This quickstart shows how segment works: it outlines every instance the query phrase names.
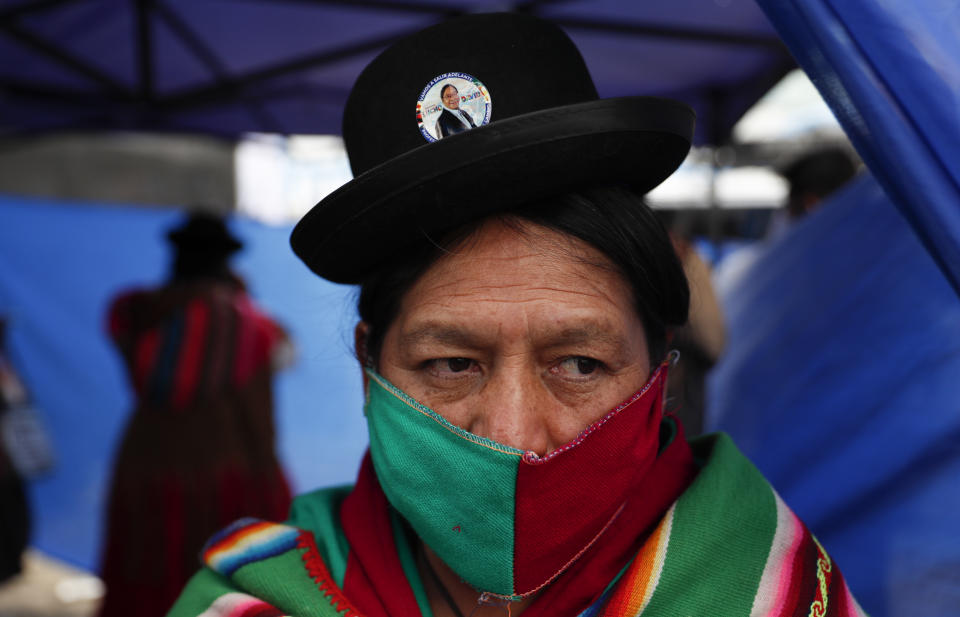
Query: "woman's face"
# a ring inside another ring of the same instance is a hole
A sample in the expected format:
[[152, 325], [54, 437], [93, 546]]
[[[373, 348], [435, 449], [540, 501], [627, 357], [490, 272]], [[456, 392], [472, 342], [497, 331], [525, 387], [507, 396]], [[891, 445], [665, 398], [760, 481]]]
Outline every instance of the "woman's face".
[[459, 94], [456, 88], [452, 86], [447, 86], [442, 93], [442, 99], [443, 103], [447, 108], [456, 110], [459, 106]]
[[625, 400], [647, 381], [650, 370], [645, 334], [625, 280], [612, 268], [595, 264], [610, 264], [603, 254], [579, 240], [529, 223], [522, 234], [498, 221], [490, 221], [460, 248], [436, 261], [403, 297], [398, 316], [385, 333], [379, 364], [381, 375], [461, 428], [511, 446], [545, 455], [574, 439], [580, 431]]

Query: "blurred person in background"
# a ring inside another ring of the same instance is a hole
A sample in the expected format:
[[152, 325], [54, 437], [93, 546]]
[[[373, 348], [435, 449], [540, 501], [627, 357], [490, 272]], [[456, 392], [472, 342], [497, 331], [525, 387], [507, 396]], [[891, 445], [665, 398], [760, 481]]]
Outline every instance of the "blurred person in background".
[[725, 345], [726, 333], [723, 312], [711, 279], [711, 267], [702, 257], [686, 228], [673, 212], [660, 210], [656, 213], [667, 228], [675, 251], [681, 262], [690, 290], [690, 305], [687, 323], [674, 331], [671, 345], [679, 354], [668, 381], [667, 406], [681, 420], [688, 435], [695, 436], [702, 432], [705, 402], [705, 383], [707, 374], [721, 356]]
[[6, 346], [6, 318], [0, 316], [0, 429], [3, 433], [0, 443], [0, 583], [19, 574], [22, 568], [22, 555], [28, 545], [30, 526], [29, 508], [23, 478], [14, 461], [14, 454], [8, 446], [7, 421], [14, 410], [22, 406], [27, 400], [26, 390], [8, 357]]
[[856, 175], [857, 165], [847, 150], [839, 147], [824, 147], [804, 153], [782, 170], [781, 174], [789, 185], [789, 194], [786, 206], [788, 215], [791, 220], [795, 221], [813, 212], [825, 198], [848, 183]]
[[777, 212], [771, 220], [764, 239], [741, 248], [723, 259], [714, 269], [712, 277], [713, 284], [722, 301], [727, 297], [758, 260], [796, 224], [819, 208], [827, 197], [847, 184], [856, 176], [860, 161], [848, 149], [838, 146], [822, 146], [805, 151], [795, 157], [778, 171], [788, 184], [788, 195], [783, 212]]
[[709, 371], [719, 359], [724, 349], [726, 335], [723, 312], [711, 280], [711, 270], [691, 241], [680, 236], [670, 235], [681, 262], [690, 287], [690, 309], [687, 323], [676, 331], [671, 345], [679, 352], [679, 357], [668, 384], [668, 407], [678, 415], [689, 435], [694, 436], [702, 433], [705, 401], [705, 380]]
[[286, 518], [291, 494], [275, 453], [272, 381], [274, 371], [290, 362], [293, 348], [284, 330], [252, 302], [242, 281], [229, 267], [228, 258], [243, 247], [218, 217], [196, 213], [167, 234], [174, 252], [170, 278], [161, 288], [127, 291], [114, 300], [109, 310], [109, 332], [123, 358], [137, 400], [115, 458], [101, 568], [106, 591], [100, 617], [126, 616], [149, 617], [164, 615], [195, 568], [198, 551], [212, 532], [241, 516], [256, 516], [270, 521]]

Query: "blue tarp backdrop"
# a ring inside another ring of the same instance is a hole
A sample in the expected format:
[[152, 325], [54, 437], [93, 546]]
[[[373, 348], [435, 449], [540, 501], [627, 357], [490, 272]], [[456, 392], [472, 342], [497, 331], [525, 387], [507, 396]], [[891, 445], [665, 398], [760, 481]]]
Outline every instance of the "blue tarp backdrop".
[[960, 300], [901, 214], [869, 174], [846, 189], [761, 252], [757, 260], [721, 298], [728, 323], [728, 349], [710, 377], [707, 428], [727, 430], [836, 559], [853, 592], [872, 617], [955, 617], [960, 611], [960, 536], [957, 517], [960, 510]]
[[[132, 401], [120, 360], [105, 333], [105, 312], [113, 295], [129, 286], [158, 284], [165, 276], [168, 257], [164, 233], [180, 216], [174, 211], [59, 203], [0, 197], [0, 312], [11, 316], [8, 336], [13, 358], [51, 432], [59, 464], [53, 473], [32, 483], [33, 544], [49, 553], [90, 569], [97, 565], [104, 501], [112, 455]], [[298, 347], [299, 362], [276, 378], [276, 391], [279, 450], [295, 492], [353, 480], [367, 437], [362, 413], [361, 373], [351, 355], [354, 314], [352, 288], [330, 284], [315, 277], [293, 256], [288, 244], [289, 231], [239, 219], [232, 227], [248, 246], [235, 261], [238, 271], [245, 277], [255, 298], [289, 329]]]
[[778, 32], [832, 109], [857, 150], [913, 228], [960, 295], [960, 96], [960, 4], [954, 0], [919, 0], [888, 2], [873, 0], [757, 0]]
[[960, 237], [960, 4], [953, 0], [882, 2], [875, 0], [757, 0], [786, 44], [821, 92], [877, 180], [863, 180], [773, 248], [726, 298], [732, 346], [713, 376], [712, 426], [729, 430], [840, 561], [855, 593], [874, 617], [923, 615], [929, 617], [960, 615], [960, 536], [957, 523], [960, 499]]

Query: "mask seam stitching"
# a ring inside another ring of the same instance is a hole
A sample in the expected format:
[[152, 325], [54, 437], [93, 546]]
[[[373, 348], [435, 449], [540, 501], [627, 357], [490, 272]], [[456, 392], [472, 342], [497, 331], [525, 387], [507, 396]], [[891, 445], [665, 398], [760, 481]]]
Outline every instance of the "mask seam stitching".
[[577, 446], [594, 432], [620, 412], [634, 403], [651, 388], [664, 365], [661, 365], [655, 372], [644, 386], [626, 401], [618, 406], [607, 414], [590, 425], [578, 434], [576, 438], [544, 457], [539, 457], [533, 452], [525, 452], [522, 458], [525, 463], [533, 465], [543, 464], [555, 457]]
[[371, 373], [370, 376], [388, 392], [396, 398], [414, 410], [432, 420], [448, 431], [459, 437], [488, 449], [513, 456], [521, 457], [525, 452], [518, 449], [503, 449], [510, 447], [489, 440], [453, 425], [428, 408], [407, 396], [390, 383], [385, 381], [378, 375]]

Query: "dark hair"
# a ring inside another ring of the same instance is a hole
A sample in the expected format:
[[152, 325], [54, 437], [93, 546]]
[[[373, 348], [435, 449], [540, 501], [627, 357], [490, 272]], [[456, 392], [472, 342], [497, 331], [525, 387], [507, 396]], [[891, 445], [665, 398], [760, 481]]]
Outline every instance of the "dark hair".
[[440, 94], [441, 100], [443, 97], [446, 89], [449, 88], [454, 88], [459, 94], [459, 91], [452, 83], [448, 83], [441, 88]]
[[[641, 198], [624, 187], [601, 187], [568, 194], [519, 207], [500, 215], [504, 219], [513, 218], [526, 221], [578, 238], [602, 252], [630, 285], [636, 309], [644, 325], [652, 365], [658, 364], [666, 355], [667, 329], [686, 323], [689, 305], [689, 290], [683, 269], [663, 225]], [[480, 228], [484, 221], [479, 220], [450, 233], [439, 242], [423, 242], [411, 251], [406, 259], [386, 264], [362, 282], [358, 300], [358, 314], [369, 328], [363, 352], [367, 364], [373, 366], [378, 358], [386, 331], [396, 317], [403, 297], [421, 275], [442, 255], [461, 244]]]

